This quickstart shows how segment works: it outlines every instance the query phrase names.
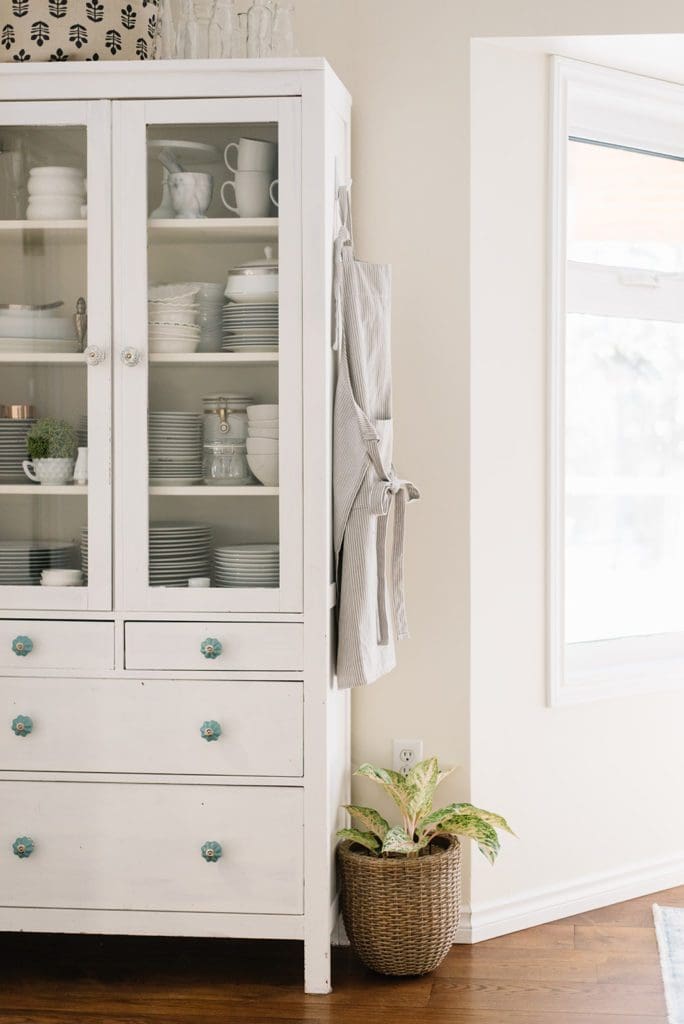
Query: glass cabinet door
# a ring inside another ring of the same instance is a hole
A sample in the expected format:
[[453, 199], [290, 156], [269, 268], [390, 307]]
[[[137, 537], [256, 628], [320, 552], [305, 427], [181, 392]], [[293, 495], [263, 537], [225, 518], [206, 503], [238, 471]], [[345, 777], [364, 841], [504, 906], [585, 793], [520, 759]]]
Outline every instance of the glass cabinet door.
[[110, 426], [110, 218], [111, 144], [110, 104], [101, 102], [0, 103], [0, 607], [6, 609], [106, 609], [111, 607]]
[[247, 611], [299, 611], [302, 607], [302, 531], [301, 198], [299, 100], [257, 99], [125, 102], [115, 105], [114, 160], [115, 356], [119, 401], [117, 421], [119, 575], [118, 584], [127, 609]]

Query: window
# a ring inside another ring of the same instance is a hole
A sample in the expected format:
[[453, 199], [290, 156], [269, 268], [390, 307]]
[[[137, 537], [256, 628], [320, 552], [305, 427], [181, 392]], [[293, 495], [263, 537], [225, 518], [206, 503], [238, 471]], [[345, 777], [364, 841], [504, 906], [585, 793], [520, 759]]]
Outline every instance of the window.
[[552, 703], [684, 683], [684, 151], [684, 88], [559, 61], [556, 65], [553, 137], [553, 232], [550, 444], [550, 691]]

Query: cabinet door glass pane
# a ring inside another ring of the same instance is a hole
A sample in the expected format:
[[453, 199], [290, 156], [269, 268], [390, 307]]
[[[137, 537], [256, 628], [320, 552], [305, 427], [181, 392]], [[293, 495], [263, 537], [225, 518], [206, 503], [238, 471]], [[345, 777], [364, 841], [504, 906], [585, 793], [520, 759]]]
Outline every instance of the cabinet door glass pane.
[[148, 376], [149, 586], [171, 588], [278, 588], [280, 575], [279, 459], [280, 429], [279, 401], [278, 168], [278, 128], [276, 124], [186, 124], [148, 126]]
[[[89, 144], [87, 124], [25, 124], [0, 122], [0, 422], [0, 604], [7, 607], [102, 607], [104, 580], [97, 570], [98, 599], [89, 583], [88, 403], [91, 368], [87, 355], [89, 311], [87, 185]], [[107, 429], [100, 423], [95, 433], [99, 448], [90, 455], [98, 461], [97, 481], [103, 480], [107, 453], [101, 445]], [[104, 319], [100, 296], [107, 285], [100, 283], [95, 286], [98, 332]], [[98, 349], [98, 373], [99, 388], [108, 375], [104, 349]], [[107, 522], [101, 519], [96, 531], [99, 542]], [[107, 417], [107, 402], [99, 402], [101, 416]], [[108, 255], [103, 258], [102, 272], [108, 275]], [[99, 544], [103, 563], [105, 544]], [[98, 191], [107, 187], [100, 181]]]

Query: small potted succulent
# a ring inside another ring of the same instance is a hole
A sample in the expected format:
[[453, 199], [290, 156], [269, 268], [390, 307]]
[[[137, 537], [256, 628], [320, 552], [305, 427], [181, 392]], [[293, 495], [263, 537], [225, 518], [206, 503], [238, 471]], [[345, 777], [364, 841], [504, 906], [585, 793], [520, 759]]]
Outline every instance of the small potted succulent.
[[402, 825], [393, 826], [374, 808], [352, 805], [344, 807], [359, 826], [339, 830], [338, 860], [343, 918], [352, 949], [367, 966], [380, 973], [390, 975], [417, 975], [431, 972], [443, 960], [453, 942], [458, 924], [460, 904], [460, 836], [472, 839], [492, 864], [501, 849], [497, 829], [514, 834], [503, 817], [466, 803], [454, 803], [433, 811], [433, 799], [436, 787], [451, 771], [440, 771], [435, 757], [419, 762], [406, 775], [364, 764], [354, 773], [380, 784], [401, 812]]
[[24, 472], [32, 481], [48, 485], [63, 485], [72, 481], [77, 444], [75, 431], [68, 422], [44, 417], [36, 422], [27, 435], [27, 445], [30, 461], [23, 461]]

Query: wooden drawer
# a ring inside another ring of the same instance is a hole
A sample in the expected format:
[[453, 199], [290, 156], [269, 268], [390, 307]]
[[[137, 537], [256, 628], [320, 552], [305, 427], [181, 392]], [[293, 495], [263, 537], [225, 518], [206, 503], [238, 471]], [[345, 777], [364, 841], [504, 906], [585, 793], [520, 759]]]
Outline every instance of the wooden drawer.
[[[110, 670], [114, 668], [114, 623], [106, 621], [54, 620], [25, 619], [0, 619], [0, 670], [34, 669], [46, 669]], [[20, 637], [28, 637], [33, 647], [28, 654], [19, 655], [13, 648], [14, 640]]]
[[[303, 819], [302, 790], [294, 788], [89, 783], [0, 782], [0, 906], [51, 907], [277, 914], [301, 914], [303, 910]], [[30, 837], [35, 847], [30, 856], [21, 858], [13, 853], [13, 842], [20, 837]], [[205, 842], [218, 842], [223, 849], [220, 860], [206, 862], [200, 850]]]
[[[303, 627], [298, 623], [192, 622], [130, 622], [125, 625], [126, 669], [176, 671], [300, 671], [303, 666]], [[219, 641], [221, 652], [216, 658], [203, 653], [203, 643], [210, 639]]]
[[[69, 771], [276, 776], [299, 776], [303, 769], [302, 740], [303, 703], [301, 682], [107, 679], [103, 680], [26, 678], [0, 678], [0, 770]], [[10, 724], [20, 714], [33, 720], [30, 735], [16, 736]], [[217, 741], [203, 738], [201, 728], [206, 721], [218, 722], [221, 732]]]

